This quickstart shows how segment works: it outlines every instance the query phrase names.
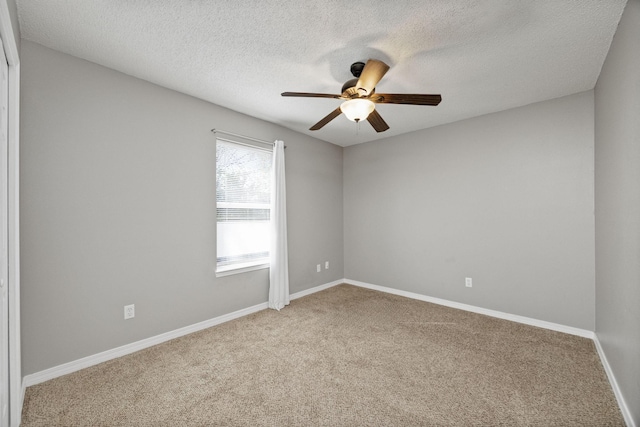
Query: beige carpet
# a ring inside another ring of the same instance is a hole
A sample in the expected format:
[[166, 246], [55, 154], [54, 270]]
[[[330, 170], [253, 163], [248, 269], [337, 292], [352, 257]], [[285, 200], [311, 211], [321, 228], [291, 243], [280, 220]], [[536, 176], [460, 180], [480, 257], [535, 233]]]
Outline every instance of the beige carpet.
[[452, 426], [625, 426], [594, 346], [590, 340], [347, 285], [342, 285], [296, 300], [280, 312], [266, 310], [26, 389], [22, 426]]

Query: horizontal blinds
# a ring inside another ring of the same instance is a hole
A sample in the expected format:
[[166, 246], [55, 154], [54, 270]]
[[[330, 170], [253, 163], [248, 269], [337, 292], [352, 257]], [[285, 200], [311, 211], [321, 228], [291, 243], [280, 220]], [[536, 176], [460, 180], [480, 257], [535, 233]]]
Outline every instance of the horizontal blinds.
[[216, 145], [216, 171], [217, 253], [218, 268], [235, 264], [242, 264], [263, 262], [268, 259], [270, 206], [270, 177], [272, 158], [272, 153], [263, 149], [218, 139]]
[[270, 205], [270, 183], [271, 153], [267, 151], [245, 145], [235, 144], [218, 140], [216, 154], [216, 202]]

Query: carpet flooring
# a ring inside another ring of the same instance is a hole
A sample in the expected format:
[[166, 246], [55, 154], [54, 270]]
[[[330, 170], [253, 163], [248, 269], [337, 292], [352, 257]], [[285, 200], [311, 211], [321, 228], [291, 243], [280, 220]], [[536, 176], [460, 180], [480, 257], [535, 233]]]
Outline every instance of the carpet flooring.
[[622, 417], [595, 348], [591, 340], [348, 285], [340, 285], [293, 301], [282, 311], [265, 310], [28, 388], [24, 400], [22, 426], [456, 426], [625, 426]]

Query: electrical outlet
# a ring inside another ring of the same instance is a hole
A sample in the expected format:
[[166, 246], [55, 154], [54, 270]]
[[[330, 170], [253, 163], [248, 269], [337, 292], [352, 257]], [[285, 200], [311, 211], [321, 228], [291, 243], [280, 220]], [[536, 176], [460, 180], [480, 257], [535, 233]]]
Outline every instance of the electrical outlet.
[[325, 269], [329, 269], [329, 261], [326, 261], [325, 264]]
[[321, 272], [321, 264], [317, 264], [317, 271], [318, 273]]
[[130, 319], [135, 317], [135, 305], [133, 304], [125, 306], [124, 307], [124, 319]]
[[472, 278], [467, 278], [469, 277], [465, 278], [465, 286], [468, 287], [472, 287]]

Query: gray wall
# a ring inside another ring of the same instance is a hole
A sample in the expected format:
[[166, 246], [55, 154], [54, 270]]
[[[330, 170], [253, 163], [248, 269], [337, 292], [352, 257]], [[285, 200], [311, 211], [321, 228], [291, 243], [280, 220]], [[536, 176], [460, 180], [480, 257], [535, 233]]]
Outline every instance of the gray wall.
[[[574, 95], [370, 143], [347, 147], [344, 152], [344, 186], [345, 274], [347, 278], [590, 330], [594, 329], [594, 304], [593, 91]], [[464, 287], [465, 277], [473, 278], [473, 288]]]
[[595, 89], [595, 197], [596, 219], [596, 333], [635, 421], [640, 426], [640, 165], [640, 82], [640, 0], [629, 0]]
[[[268, 297], [268, 269], [216, 279], [215, 275], [215, 137], [210, 131], [214, 127], [268, 140], [283, 139], [287, 147], [286, 153], [291, 293], [343, 278], [342, 148], [291, 131], [22, 40], [21, 149], [22, 317], [23, 371], [25, 375], [267, 301]], [[136, 318], [123, 321], [123, 305], [136, 304]], [[315, 265], [330, 260], [330, 269], [316, 274]]]

